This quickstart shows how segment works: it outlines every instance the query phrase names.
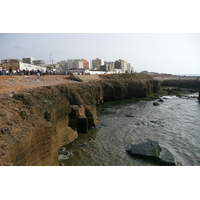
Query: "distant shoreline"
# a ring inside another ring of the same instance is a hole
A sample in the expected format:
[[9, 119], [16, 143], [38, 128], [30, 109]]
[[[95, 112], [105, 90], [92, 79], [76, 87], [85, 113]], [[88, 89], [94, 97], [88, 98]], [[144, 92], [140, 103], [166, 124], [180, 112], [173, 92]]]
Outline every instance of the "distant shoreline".
[[179, 75], [152, 75], [153, 78], [160, 81], [169, 80], [195, 80], [200, 78], [200, 74], [199, 76], [193, 76]]
[[189, 76], [192, 77], [190, 76], [195, 77], [200, 77], [200, 74], [173, 74], [176, 76]]

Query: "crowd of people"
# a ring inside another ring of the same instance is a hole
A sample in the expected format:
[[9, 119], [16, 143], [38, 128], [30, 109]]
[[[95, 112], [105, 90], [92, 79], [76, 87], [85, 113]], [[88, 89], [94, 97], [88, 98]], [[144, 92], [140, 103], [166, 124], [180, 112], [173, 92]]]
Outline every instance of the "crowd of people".
[[72, 74], [77, 75], [90, 75], [90, 73], [85, 73], [84, 71], [80, 72], [76, 72], [62, 71], [57, 72], [59, 71], [47, 70], [48, 71], [35, 70], [28, 70], [27, 68], [22, 70], [17, 69], [15, 70], [11, 69], [13, 68], [11, 66], [8, 71], [4, 68], [0, 71], [0, 75], [11, 75], [9, 76], [16, 75], [35, 75], [39, 76], [50, 75], [74, 75]]

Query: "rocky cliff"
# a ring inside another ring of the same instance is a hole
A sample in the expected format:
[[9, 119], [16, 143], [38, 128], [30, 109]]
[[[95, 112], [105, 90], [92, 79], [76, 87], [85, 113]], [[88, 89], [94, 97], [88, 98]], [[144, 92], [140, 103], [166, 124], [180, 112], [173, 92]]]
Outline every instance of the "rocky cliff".
[[173, 87], [188, 88], [200, 88], [200, 79], [196, 78], [197, 79], [193, 78], [195, 79], [179, 79], [165, 80], [161, 81], [161, 86]]
[[1, 96], [0, 103], [0, 165], [13, 165], [17, 166], [26, 165], [31, 166], [58, 165], [58, 152], [59, 148], [71, 142], [78, 137], [78, 133], [85, 133], [90, 128], [97, 124], [96, 106], [104, 102], [119, 99], [123, 99], [131, 97], [146, 97], [148, 94], [157, 92], [160, 86], [158, 81], [153, 79], [149, 76], [136, 74], [118, 74], [114, 75], [100, 75], [95, 80], [94, 76], [70, 76], [74, 83], [65, 84], [61, 84], [53, 86], [38, 87], [33, 89], [29, 89], [12, 94], [6, 94]]

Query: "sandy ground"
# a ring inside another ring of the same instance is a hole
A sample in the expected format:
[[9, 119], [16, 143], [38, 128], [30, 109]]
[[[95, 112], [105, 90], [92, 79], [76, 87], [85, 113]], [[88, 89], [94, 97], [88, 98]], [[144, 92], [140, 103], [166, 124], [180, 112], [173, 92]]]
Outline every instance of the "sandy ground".
[[24, 75], [19, 75], [21, 76], [15, 75], [11, 76], [5, 75], [1, 75], [0, 78], [0, 94], [6, 93], [19, 92], [17, 91], [24, 90], [30, 88], [36, 87], [53, 85], [69, 83], [73, 82], [75, 81], [70, 80], [68, 75], [48, 75], [42, 76], [39, 78], [35, 75], [26, 76]]

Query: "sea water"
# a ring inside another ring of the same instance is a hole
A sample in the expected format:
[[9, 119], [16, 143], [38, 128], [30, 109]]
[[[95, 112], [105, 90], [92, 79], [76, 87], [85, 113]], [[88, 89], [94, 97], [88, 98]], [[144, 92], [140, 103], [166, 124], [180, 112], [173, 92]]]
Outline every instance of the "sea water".
[[79, 134], [78, 139], [66, 146], [66, 149], [71, 155], [65, 159], [60, 159], [60, 165], [71, 166], [154, 166], [159, 164], [149, 159], [131, 156], [125, 151], [125, 147], [129, 144], [142, 142], [148, 139], [158, 142], [161, 147], [165, 147], [173, 154], [176, 164], [176, 165], [193, 166], [200, 165], [200, 103], [197, 97], [197, 93], [192, 94], [181, 97], [171, 96], [163, 96], [162, 98], [165, 102], [159, 102], [160, 105], [154, 107], [153, 102], [158, 100], [148, 101], [143, 100], [137, 101], [132, 100], [112, 102], [106, 103], [98, 109], [98, 125], [85, 134]]

